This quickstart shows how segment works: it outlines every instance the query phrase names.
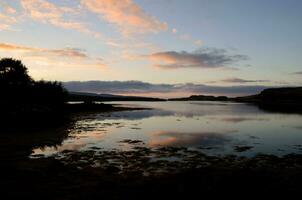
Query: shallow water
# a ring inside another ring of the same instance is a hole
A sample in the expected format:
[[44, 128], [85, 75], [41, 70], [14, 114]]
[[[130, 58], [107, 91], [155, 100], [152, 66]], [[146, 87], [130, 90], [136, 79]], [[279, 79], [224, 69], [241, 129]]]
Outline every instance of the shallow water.
[[260, 109], [256, 106], [242, 103], [184, 101], [186, 102], [115, 102], [112, 104], [121, 104], [127, 107], [137, 107], [152, 108], [152, 110], [122, 111], [123, 112], [92, 114], [78, 117], [74, 125], [68, 129], [69, 136], [61, 144], [54, 147], [50, 146], [34, 149], [32, 156], [39, 155], [50, 155], [59, 154], [65, 150], [71, 150], [82, 151], [92, 149], [98, 151], [109, 150], [120, 150], [124, 151], [131, 150], [136, 146], [155, 148], [168, 146], [187, 147], [188, 149], [197, 150], [213, 155], [235, 154], [245, 156], [251, 156], [261, 153], [278, 155], [279, 156], [291, 153], [302, 153], [302, 115], [297, 114], [271, 113]]

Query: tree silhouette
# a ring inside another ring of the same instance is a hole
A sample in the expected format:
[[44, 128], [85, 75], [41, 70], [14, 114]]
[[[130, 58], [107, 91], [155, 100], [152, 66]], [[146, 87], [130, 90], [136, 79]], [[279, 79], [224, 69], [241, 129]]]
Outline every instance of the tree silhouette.
[[11, 58], [4, 58], [0, 60], [0, 85], [3, 86], [22, 86], [22, 87], [30, 85], [33, 81], [29, 75], [28, 74], [27, 68], [24, 66], [20, 60], [16, 60]]
[[0, 88], [1, 96], [0, 101], [1, 111], [5, 110], [11, 113], [19, 113], [24, 111], [28, 112], [39, 111], [59, 111], [65, 103], [67, 96], [67, 92], [62, 86], [59, 82], [41, 81], [34, 81], [28, 74], [27, 68], [23, 65], [21, 61], [10, 58], [4, 58], [0, 60]]
[[39, 81], [35, 82], [32, 88], [32, 98], [34, 102], [38, 103], [42, 103], [49, 106], [60, 106], [65, 103], [65, 102], [67, 98], [67, 91], [63, 88], [62, 84], [56, 81], [53, 81], [55, 82], [40, 80], [42, 81]]

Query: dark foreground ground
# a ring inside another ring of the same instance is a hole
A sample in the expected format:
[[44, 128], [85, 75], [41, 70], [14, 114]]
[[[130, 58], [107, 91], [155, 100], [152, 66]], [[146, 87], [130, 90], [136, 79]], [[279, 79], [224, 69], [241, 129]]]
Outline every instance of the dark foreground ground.
[[[19, 157], [1, 156], [1, 178], [0, 182], [1, 196], [5, 199], [11, 199], [15, 198], [22, 199], [26, 198], [35, 199], [160, 199], [164, 198], [171, 199], [201, 199], [208, 196], [213, 197], [222, 195], [226, 196], [239, 197], [243, 194], [250, 196], [256, 196], [264, 193], [271, 196], [284, 195], [290, 196], [301, 192], [302, 187], [302, 155], [289, 155], [281, 158], [268, 155], [259, 155], [253, 158], [246, 158], [233, 156], [217, 157], [207, 156], [199, 152], [189, 150], [185, 148], [172, 148], [152, 149], [137, 147], [133, 151], [125, 152], [101, 152], [94, 150], [83, 152], [64, 152], [60, 157], [42, 157], [30, 159], [21, 155]], [[167, 157], [172, 157], [174, 161], [168, 161]]]
[[[33, 148], [59, 145], [68, 135], [68, 130], [74, 123], [78, 113], [71, 118], [65, 118], [58, 124], [49, 118], [47, 123], [43, 123], [36, 127], [30, 124], [31, 119], [27, 119], [25, 124], [2, 124], [0, 138], [0, 189], [1, 199], [165, 199], [209, 199], [206, 197], [213, 197], [220, 196], [238, 198], [254, 197], [259, 198], [263, 193], [272, 197], [284, 195], [288, 198], [302, 192], [302, 155], [289, 155], [282, 157], [278, 157], [271, 155], [260, 155], [250, 158], [233, 156], [233, 155], [218, 157], [205, 155], [200, 151], [193, 151], [189, 149], [180, 147], [158, 148], [145, 148], [141, 141], [120, 141], [133, 147], [131, 151], [102, 151], [102, 149], [91, 149], [83, 152], [65, 151], [60, 154], [49, 157], [38, 156], [30, 157]], [[123, 110], [127, 108], [111, 108], [107, 111]], [[80, 111], [90, 111], [85, 108], [76, 108]], [[31, 122], [37, 125], [36, 121]]]

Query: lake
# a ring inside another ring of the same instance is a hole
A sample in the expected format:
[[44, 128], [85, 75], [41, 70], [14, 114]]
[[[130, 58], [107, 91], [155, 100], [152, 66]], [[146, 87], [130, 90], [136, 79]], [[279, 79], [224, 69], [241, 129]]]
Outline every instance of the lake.
[[68, 128], [68, 137], [60, 144], [54, 147], [50, 146], [34, 149], [31, 156], [42, 155], [47, 156], [54, 155], [58, 155], [65, 150], [83, 151], [91, 149], [99, 151], [108, 150], [113, 150], [126, 151], [131, 150], [135, 147], [140, 146], [155, 148], [170, 146], [177, 147], [187, 147], [188, 149], [197, 150], [212, 155], [219, 155], [234, 154], [242, 156], [253, 156], [259, 153], [272, 154], [280, 156], [291, 153], [302, 153], [302, 115], [298, 114], [274, 113], [269, 112], [259, 109], [257, 106], [243, 103], [192, 101], [169, 101], [167, 102], [109, 102], [127, 107], [142, 107], [151, 109], [145, 110], [126, 111], [109, 113], [90, 114], [78, 116], [72, 126]]

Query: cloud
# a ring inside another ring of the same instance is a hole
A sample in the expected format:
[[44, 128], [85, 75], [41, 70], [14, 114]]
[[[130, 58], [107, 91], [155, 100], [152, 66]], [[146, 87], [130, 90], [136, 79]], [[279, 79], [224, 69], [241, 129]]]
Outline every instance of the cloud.
[[7, 54], [12, 55], [26, 59], [30, 59], [34, 60], [42, 65], [49, 65], [72, 66], [87, 66], [102, 67], [106, 66], [102, 63], [102, 59], [98, 58], [93, 58], [86, 54], [84, 50], [76, 48], [68, 48], [70, 47], [58, 49], [38, 48], [18, 45], [14, 44], [0, 43], [0, 52]]
[[158, 62], [153, 66], [163, 69], [168, 69], [189, 68], [215, 68], [228, 67], [231, 65], [243, 60], [247, 60], [249, 58], [245, 55], [239, 55], [241, 54], [233, 55], [228, 55], [226, 50], [222, 49], [210, 48], [203, 48], [198, 50], [191, 53], [184, 51], [178, 52], [174, 51], [160, 52], [145, 56], [154, 62]]
[[76, 8], [64, 7], [60, 7], [56, 5], [45, 0], [21, 0], [21, 5], [27, 14], [33, 19], [43, 23], [47, 23], [60, 28], [76, 30], [80, 32], [90, 34], [96, 36], [94, 37], [98, 37], [101, 35], [88, 29], [84, 23], [76, 21], [77, 20], [66, 19], [68, 14], [69, 15], [74, 15], [78, 13], [77, 9]]
[[[9, 30], [11, 29], [11, 26], [8, 24], [0, 24], [0, 31]], [[0, 15], [0, 17], [1, 17], [1, 16]]]
[[154, 84], [145, 82], [137, 81], [87, 81], [83, 82], [77, 81], [73, 81], [71, 82], [65, 82], [64, 85], [68, 90], [72, 91], [85, 92], [102, 93], [123, 94], [127, 95], [136, 94], [141, 94], [145, 95], [149, 93], [162, 93], [169, 97], [169, 93], [209, 94], [220, 95], [237, 96], [254, 94], [258, 93], [268, 87], [259, 85], [239, 86], [213, 86], [202, 84], [195, 84], [191, 83], [181, 84]]
[[184, 35], [180, 35], [179, 38], [182, 40], [188, 41], [192, 39], [190, 35], [188, 34], [182, 34]]
[[0, 20], [3, 22], [10, 24], [16, 23], [17, 21], [15, 18], [4, 14], [0, 13]]
[[71, 91], [89, 92], [104, 93], [121, 93], [125, 94], [129, 93], [144, 93], [149, 91], [150, 92], [168, 92], [175, 89], [173, 85], [165, 84], [152, 84], [144, 82], [136, 81], [93, 81], [81, 82], [75, 81], [73, 82], [66, 82], [64, 83], [67, 88]]
[[31, 48], [23, 46], [13, 45], [15, 44], [0, 43], [0, 50], [3, 51], [30, 51], [28, 50], [33, 49], [35, 48]]
[[156, 33], [167, 29], [167, 24], [159, 21], [153, 17], [147, 14], [144, 10], [131, 0], [104, 0], [106, 1], [98, 0], [81, 0], [81, 4], [87, 8], [90, 11], [97, 14], [108, 22], [118, 27], [119, 31], [124, 35], [128, 35], [136, 33]]
[[17, 23], [17, 19], [15, 15], [16, 14], [16, 10], [12, 7], [2, 2], [2, 4], [0, 1], [0, 31], [7, 30], [12, 30], [12, 25]]
[[198, 46], [202, 46], [203, 45], [203, 41], [201, 40], [196, 40], [195, 39], [194, 44]]
[[302, 75], [302, 71], [300, 71], [292, 73], [294, 75]]
[[238, 78], [227, 78], [229, 79], [225, 79], [218, 81], [212, 81], [208, 83], [215, 83], [219, 82], [228, 83], [258, 83], [267, 82], [271, 82], [268, 80], [250, 80]]
[[55, 56], [64, 57], [66, 56], [74, 58], [88, 58], [88, 56], [82, 51], [84, 50], [73, 48], [54, 49], [38, 48], [37, 48], [22, 46], [11, 44], [4, 43], [0, 43], [0, 51], [8, 51], [19, 52], [28, 53], [32, 55], [44, 55]]
[[4, 9], [4, 11], [8, 14], [15, 14], [17, 12], [15, 8], [14, 10], [14, 8], [9, 6], [5, 6]]

